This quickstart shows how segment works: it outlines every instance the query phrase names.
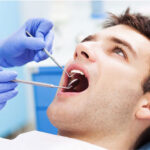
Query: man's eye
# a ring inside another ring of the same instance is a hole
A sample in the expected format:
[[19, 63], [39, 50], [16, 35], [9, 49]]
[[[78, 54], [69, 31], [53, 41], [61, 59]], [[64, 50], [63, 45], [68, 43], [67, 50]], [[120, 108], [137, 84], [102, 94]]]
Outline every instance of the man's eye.
[[122, 49], [118, 47], [115, 47], [113, 50], [114, 54], [115, 52], [116, 54], [121, 56], [122, 57], [126, 58], [126, 55]]

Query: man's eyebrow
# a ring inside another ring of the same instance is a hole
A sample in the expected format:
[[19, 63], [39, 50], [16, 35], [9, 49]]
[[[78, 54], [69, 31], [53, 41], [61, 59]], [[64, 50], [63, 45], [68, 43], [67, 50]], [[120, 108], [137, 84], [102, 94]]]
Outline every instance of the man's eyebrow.
[[135, 56], [137, 56], [136, 52], [135, 51], [131, 45], [129, 45], [131, 44], [126, 41], [122, 39], [119, 39], [115, 37], [110, 37], [110, 41], [111, 40], [116, 43], [120, 44], [128, 48], [131, 53]]
[[82, 42], [91, 41], [95, 41], [96, 39], [96, 35], [90, 35], [88, 36], [81, 41], [82, 44]]

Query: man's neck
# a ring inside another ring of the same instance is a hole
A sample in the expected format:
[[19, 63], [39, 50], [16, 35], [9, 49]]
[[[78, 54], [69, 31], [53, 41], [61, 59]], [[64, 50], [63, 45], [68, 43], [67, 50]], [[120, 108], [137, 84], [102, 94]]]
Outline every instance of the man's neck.
[[83, 134], [75, 132], [76, 133], [65, 131], [59, 131], [59, 135], [60, 135], [76, 139], [84, 141], [101, 147], [111, 150], [129, 150], [133, 149], [133, 144], [131, 143], [134, 143], [135, 139], [136, 138], [132, 138], [131, 133], [129, 134], [124, 134], [126, 133], [122, 134], [118, 133], [114, 134], [106, 135], [103, 134], [103, 137], [102, 135], [98, 133], [92, 134], [85, 134], [85, 133]]

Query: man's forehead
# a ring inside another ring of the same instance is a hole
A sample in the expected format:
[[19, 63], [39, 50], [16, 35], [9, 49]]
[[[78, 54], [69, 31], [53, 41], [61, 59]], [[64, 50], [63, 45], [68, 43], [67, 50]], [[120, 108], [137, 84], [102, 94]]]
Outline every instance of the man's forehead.
[[111, 27], [105, 28], [100, 31], [97, 33], [95, 35], [96, 38], [105, 37], [114, 36], [120, 38], [118, 37], [122, 38], [126, 38], [127, 40], [129, 39], [133, 39], [130, 41], [137, 40], [143, 40], [140, 42], [146, 41], [144, 42], [149, 41], [149, 39], [140, 33], [140, 32], [133, 28], [127, 25], [125, 25], [119, 24], [121, 25], [116, 25]]
[[83, 42], [86, 41], [108, 41], [112, 38], [109, 37], [113, 37], [118, 39], [123, 40], [130, 44], [137, 53], [141, 50], [142, 50], [142, 53], [147, 51], [149, 54], [150, 52], [150, 40], [145, 36], [135, 29], [133, 29], [133, 28], [126, 25], [116, 25], [111, 27], [105, 28], [95, 34], [89, 36], [83, 40]]

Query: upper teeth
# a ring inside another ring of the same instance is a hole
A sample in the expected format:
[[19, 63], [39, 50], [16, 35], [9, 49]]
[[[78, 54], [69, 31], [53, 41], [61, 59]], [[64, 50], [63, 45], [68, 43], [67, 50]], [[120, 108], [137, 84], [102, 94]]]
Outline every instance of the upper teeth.
[[82, 71], [78, 70], [71, 70], [71, 73], [78, 73], [82, 75], [84, 75], [84, 73]]

